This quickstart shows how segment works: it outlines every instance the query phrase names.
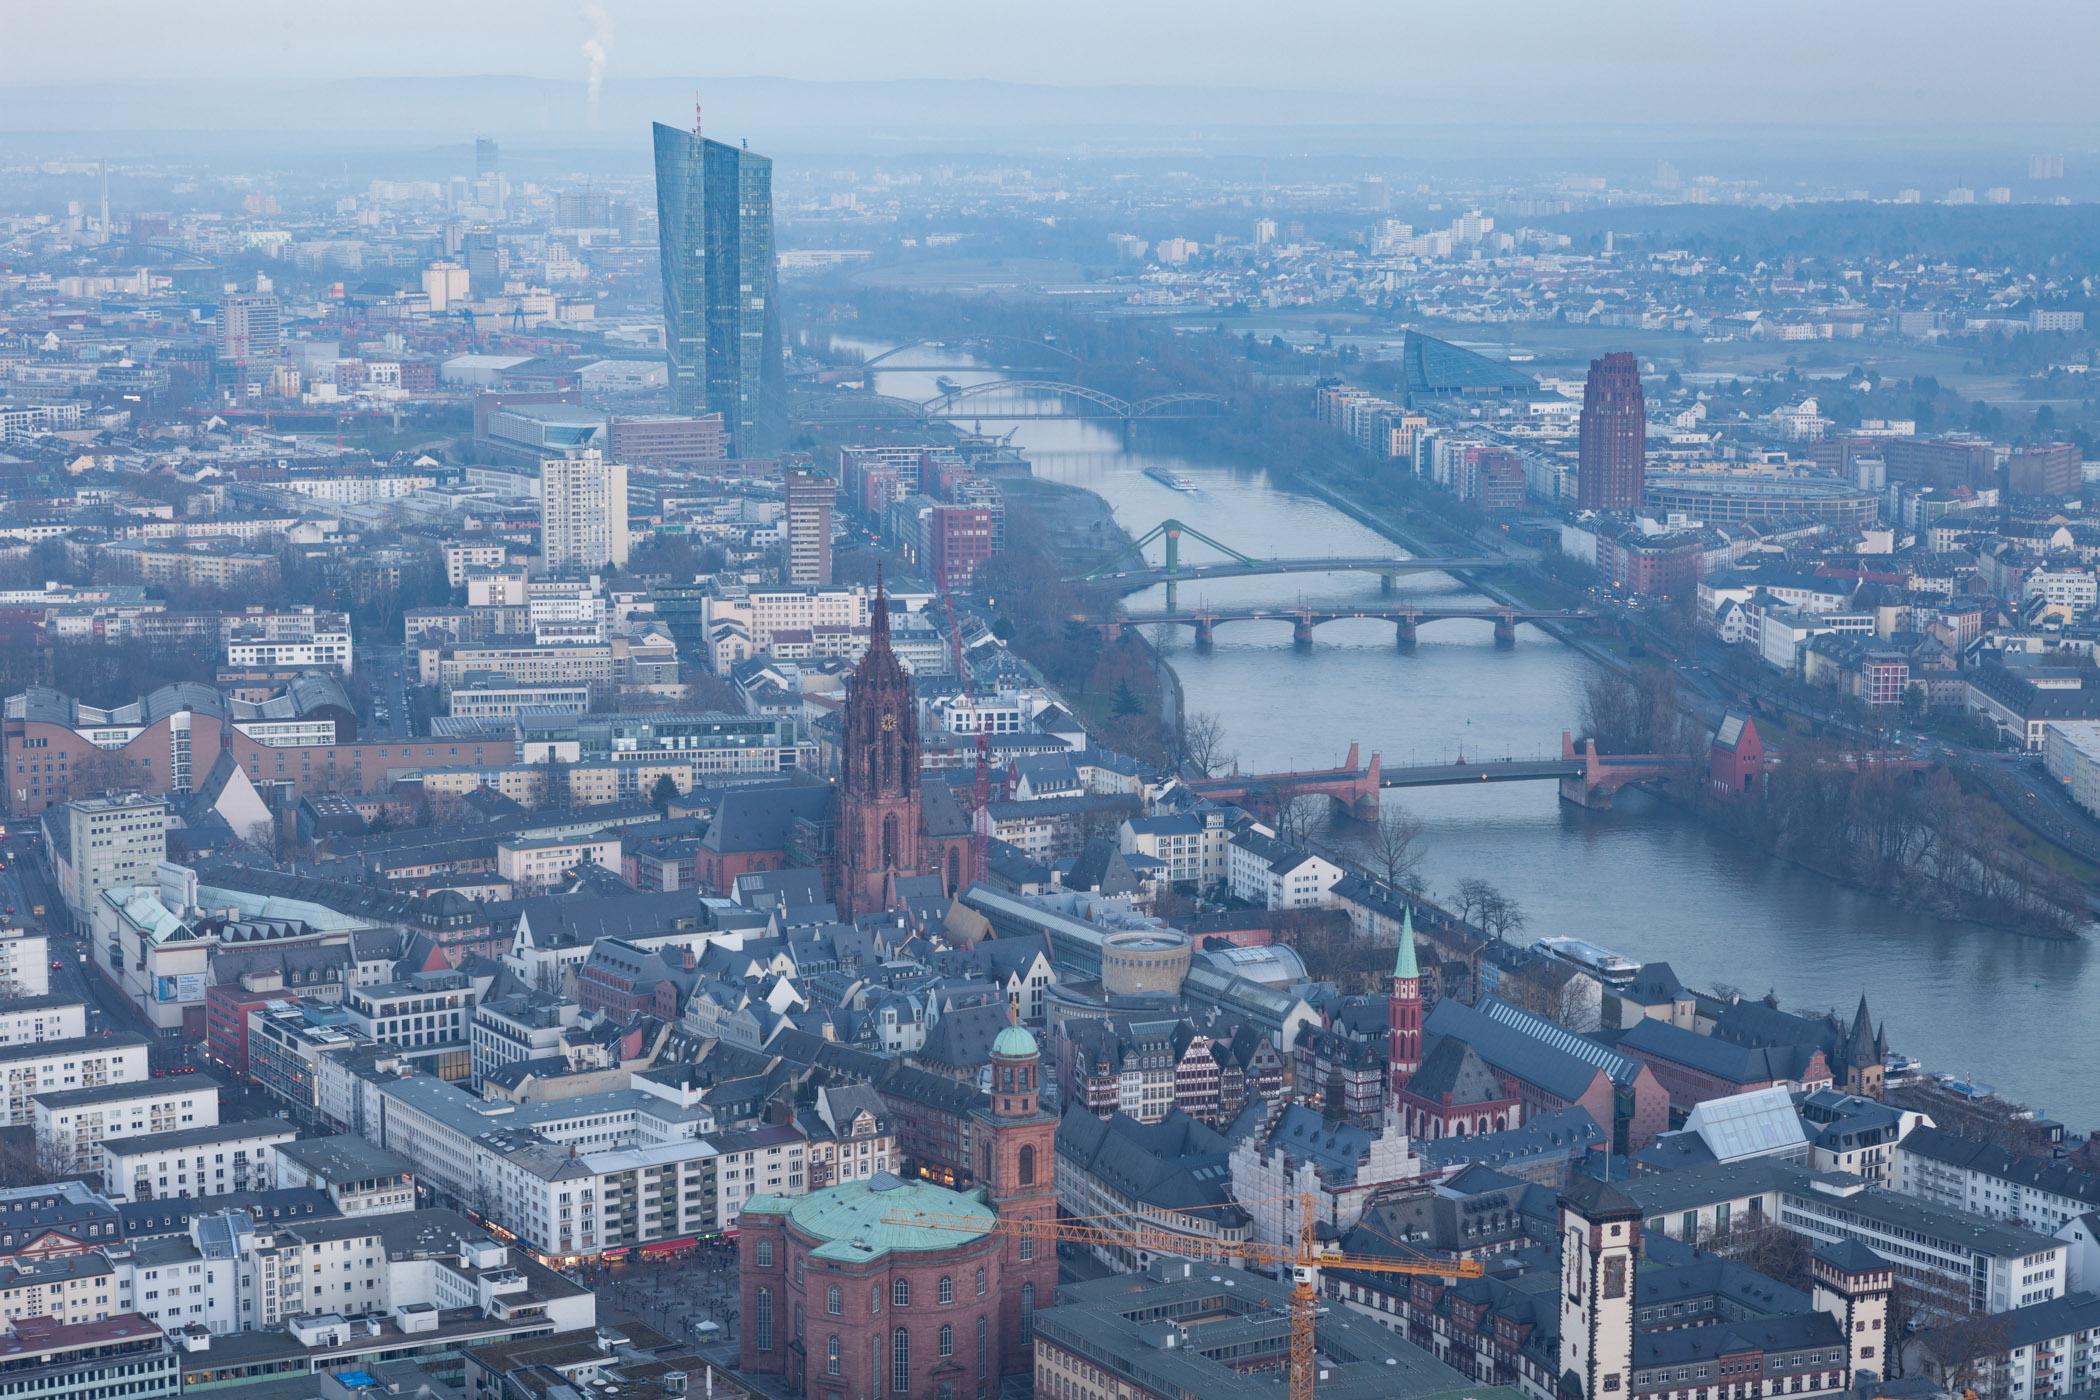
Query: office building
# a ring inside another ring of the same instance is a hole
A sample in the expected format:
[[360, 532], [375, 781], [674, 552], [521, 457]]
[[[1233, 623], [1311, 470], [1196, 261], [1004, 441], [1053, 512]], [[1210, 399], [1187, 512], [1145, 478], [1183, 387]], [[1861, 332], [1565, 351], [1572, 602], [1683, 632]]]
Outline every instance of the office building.
[[785, 386], [775, 267], [770, 158], [658, 123], [654, 135], [661, 268], [672, 407], [679, 414], [723, 413], [732, 456], [763, 456], [777, 447], [785, 431]]
[[826, 586], [832, 582], [832, 517], [838, 489], [835, 481], [807, 471], [797, 470], [788, 472], [785, 483], [786, 520], [784, 558], [784, 581], [794, 586]]
[[94, 902], [108, 889], [153, 882], [157, 865], [167, 857], [167, 804], [131, 793], [68, 801], [45, 825], [51, 856], [61, 899], [84, 926]]
[[585, 574], [611, 564], [624, 566], [628, 558], [627, 468], [623, 464], [608, 462], [596, 451], [588, 451], [575, 458], [546, 458], [541, 465], [542, 548], [544, 571], [549, 574]]
[[656, 414], [613, 416], [609, 424], [609, 445], [612, 456], [620, 462], [645, 466], [676, 466], [721, 462], [728, 454], [724, 417], [720, 412], [696, 415]]
[[1646, 426], [1644, 399], [1637, 360], [1630, 352], [1614, 352], [1591, 362], [1579, 421], [1578, 508], [1585, 510], [1617, 511], [1638, 509], [1643, 505]]
[[229, 295], [222, 299], [219, 312], [218, 345], [220, 359], [238, 362], [256, 358], [275, 357], [282, 345], [280, 302], [275, 295]]

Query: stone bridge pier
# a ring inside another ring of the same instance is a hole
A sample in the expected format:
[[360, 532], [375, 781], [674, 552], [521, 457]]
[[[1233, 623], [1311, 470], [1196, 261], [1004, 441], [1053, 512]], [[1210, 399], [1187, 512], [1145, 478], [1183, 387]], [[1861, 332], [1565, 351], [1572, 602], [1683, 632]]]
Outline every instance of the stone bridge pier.
[[1194, 623], [1194, 644], [1197, 650], [1207, 652], [1214, 648], [1215, 622], [1210, 619], [1200, 619]]
[[1418, 624], [1414, 619], [1403, 618], [1395, 620], [1396, 645], [1400, 650], [1414, 650], [1418, 640]]
[[1309, 617], [1301, 617], [1293, 623], [1293, 646], [1300, 650], [1311, 650], [1313, 643], [1314, 620]]
[[1514, 648], [1516, 641], [1517, 622], [1513, 616], [1505, 614], [1496, 619], [1493, 633], [1494, 643], [1497, 648]]

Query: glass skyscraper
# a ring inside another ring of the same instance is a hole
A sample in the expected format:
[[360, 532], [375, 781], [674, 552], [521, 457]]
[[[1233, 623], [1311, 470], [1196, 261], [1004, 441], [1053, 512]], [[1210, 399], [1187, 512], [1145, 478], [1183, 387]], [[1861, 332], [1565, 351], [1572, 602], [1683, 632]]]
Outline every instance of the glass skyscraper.
[[653, 129], [666, 343], [673, 410], [682, 414], [722, 413], [731, 454], [741, 457], [765, 456], [780, 449], [786, 434], [786, 395], [773, 230], [770, 158], [659, 123]]

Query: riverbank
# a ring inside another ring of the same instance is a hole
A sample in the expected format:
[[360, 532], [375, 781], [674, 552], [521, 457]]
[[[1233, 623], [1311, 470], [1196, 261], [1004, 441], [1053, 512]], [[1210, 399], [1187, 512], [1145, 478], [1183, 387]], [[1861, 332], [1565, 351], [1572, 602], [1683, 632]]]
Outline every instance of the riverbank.
[[997, 622], [1006, 626], [1009, 645], [1039, 669], [1090, 733], [1110, 747], [1163, 767], [1178, 762], [1184, 709], [1179, 680], [1158, 649], [1135, 629], [1125, 629], [1114, 642], [1075, 617], [1104, 613], [1114, 606], [1114, 591], [1106, 585], [1074, 585], [1066, 582], [1100, 559], [1130, 550], [1132, 543], [1105, 500], [1094, 492], [1019, 472], [999, 472], [992, 476], [1006, 503], [1009, 547], [991, 566], [984, 583]]
[[[1420, 876], [1445, 902], [1466, 879], [1487, 878], [1527, 916], [1520, 942], [1546, 934], [1584, 937], [1641, 962], [1671, 961], [1689, 981], [1775, 995], [1785, 1007], [1849, 1007], [1863, 988], [1894, 1043], [2072, 1123], [2100, 1122], [2100, 1085], [2065, 1076], [2047, 1041], [2003, 1035], [2005, 1025], [2048, 1024], [2073, 1041], [2100, 1035], [2100, 942], [2012, 938], [1907, 909], [1818, 877], [1635, 789], [1604, 811], [1558, 802], [1551, 782], [1426, 788], [1395, 795], [1426, 825]], [[1587, 655], [1526, 626], [1516, 648], [1494, 647], [1487, 623], [1452, 622], [1424, 628], [1417, 648], [1400, 651], [1383, 621], [1324, 624], [1312, 649], [1291, 647], [1287, 621], [1221, 627], [1213, 648], [1197, 650], [1179, 630], [1151, 640], [1178, 680], [1190, 712], [1216, 716], [1243, 769], [1331, 766], [1354, 740], [1393, 763], [1449, 761], [1458, 750], [1527, 756], [1557, 753], [1559, 731], [1579, 725], [1583, 687], [1597, 668]], [[1113, 424], [1039, 420], [998, 423], [1040, 479], [1100, 497], [1132, 535], [1170, 516], [1253, 554], [1387, 553], [1405, 544], [1305, 487], [1305, 474], [1347, 483], [1363, 469], [1251, 430], [1207, 434], [1154, 424], [1127, 439]], [[1214, 581], [1182, 590], [1184, 602], [1262, 608], [1386, 599], [1369, 575], [1305, 575]], [[1394, 596], [1434, 604], [1484, 603], [1487, 596], [1441, 574], [1400, 578]], [[1389, 521], [1373, 506], [1373, 521], [1408, 534], [1463, 528], [1424, 501]], [[935, 371], [879, 374], [876, 389], [920, 400], [932, 394]], [[951, 350], [942, 372], [964, 383], [997, 375]], [[1157, 465], [1188, 474], [1200, 490], [1177, 493], [1145, 473]], [[1131, 608], [1163, 606], [1163, 588], [1131, 597]], [[1960, 1015], [1948, 1015], [1947, 986], [1962, 987]], [[1304, 467], [1286, 481], [1276, 461]]]

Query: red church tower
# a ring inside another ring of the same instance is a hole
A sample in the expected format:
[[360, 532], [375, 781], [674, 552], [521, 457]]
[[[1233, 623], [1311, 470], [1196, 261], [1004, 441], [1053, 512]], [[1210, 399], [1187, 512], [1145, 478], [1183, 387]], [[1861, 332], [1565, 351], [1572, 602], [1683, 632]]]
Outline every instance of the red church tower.
[[1397, 1094], [1421, 1064], [1423, 1013], [1411, 907], [1404, 914], [1398, 952], [1389, 995], [1389, 1057], [1391, 1090]]
[[[1056, 1221], [1055, 1148], [1056, 1117], [1040, 1107], [1041, 1059], [1036, 1039], [1024, 1028], [1014, 1024], [1001, 1031], [991, 1046], [989, 1107], [977, 1109], [972, 1131], [975, 1176], [984, 1189], [986, 1202], [1003, 1222], [1025, 1220], [1049, 1223]], [[1004, 1373], [1024, 1372], [1032, 1368], [1033, 1314], [1038, 1307], [1054, 1306], [1058, 1272], [1056, 1240], [1015, 1232], [1004, 1235], [1002, 1249], [999, 1355]]]
[[887, 596], [879, 578], [872, 611], [870, 646], [853, 673], [845, 712], [834, 863], [834, 897], [844, 918], [889, 908], [894, 878], [921, 873], [922, 805], [920, 790], [920, 745], [912, 683], [891, 645]]

